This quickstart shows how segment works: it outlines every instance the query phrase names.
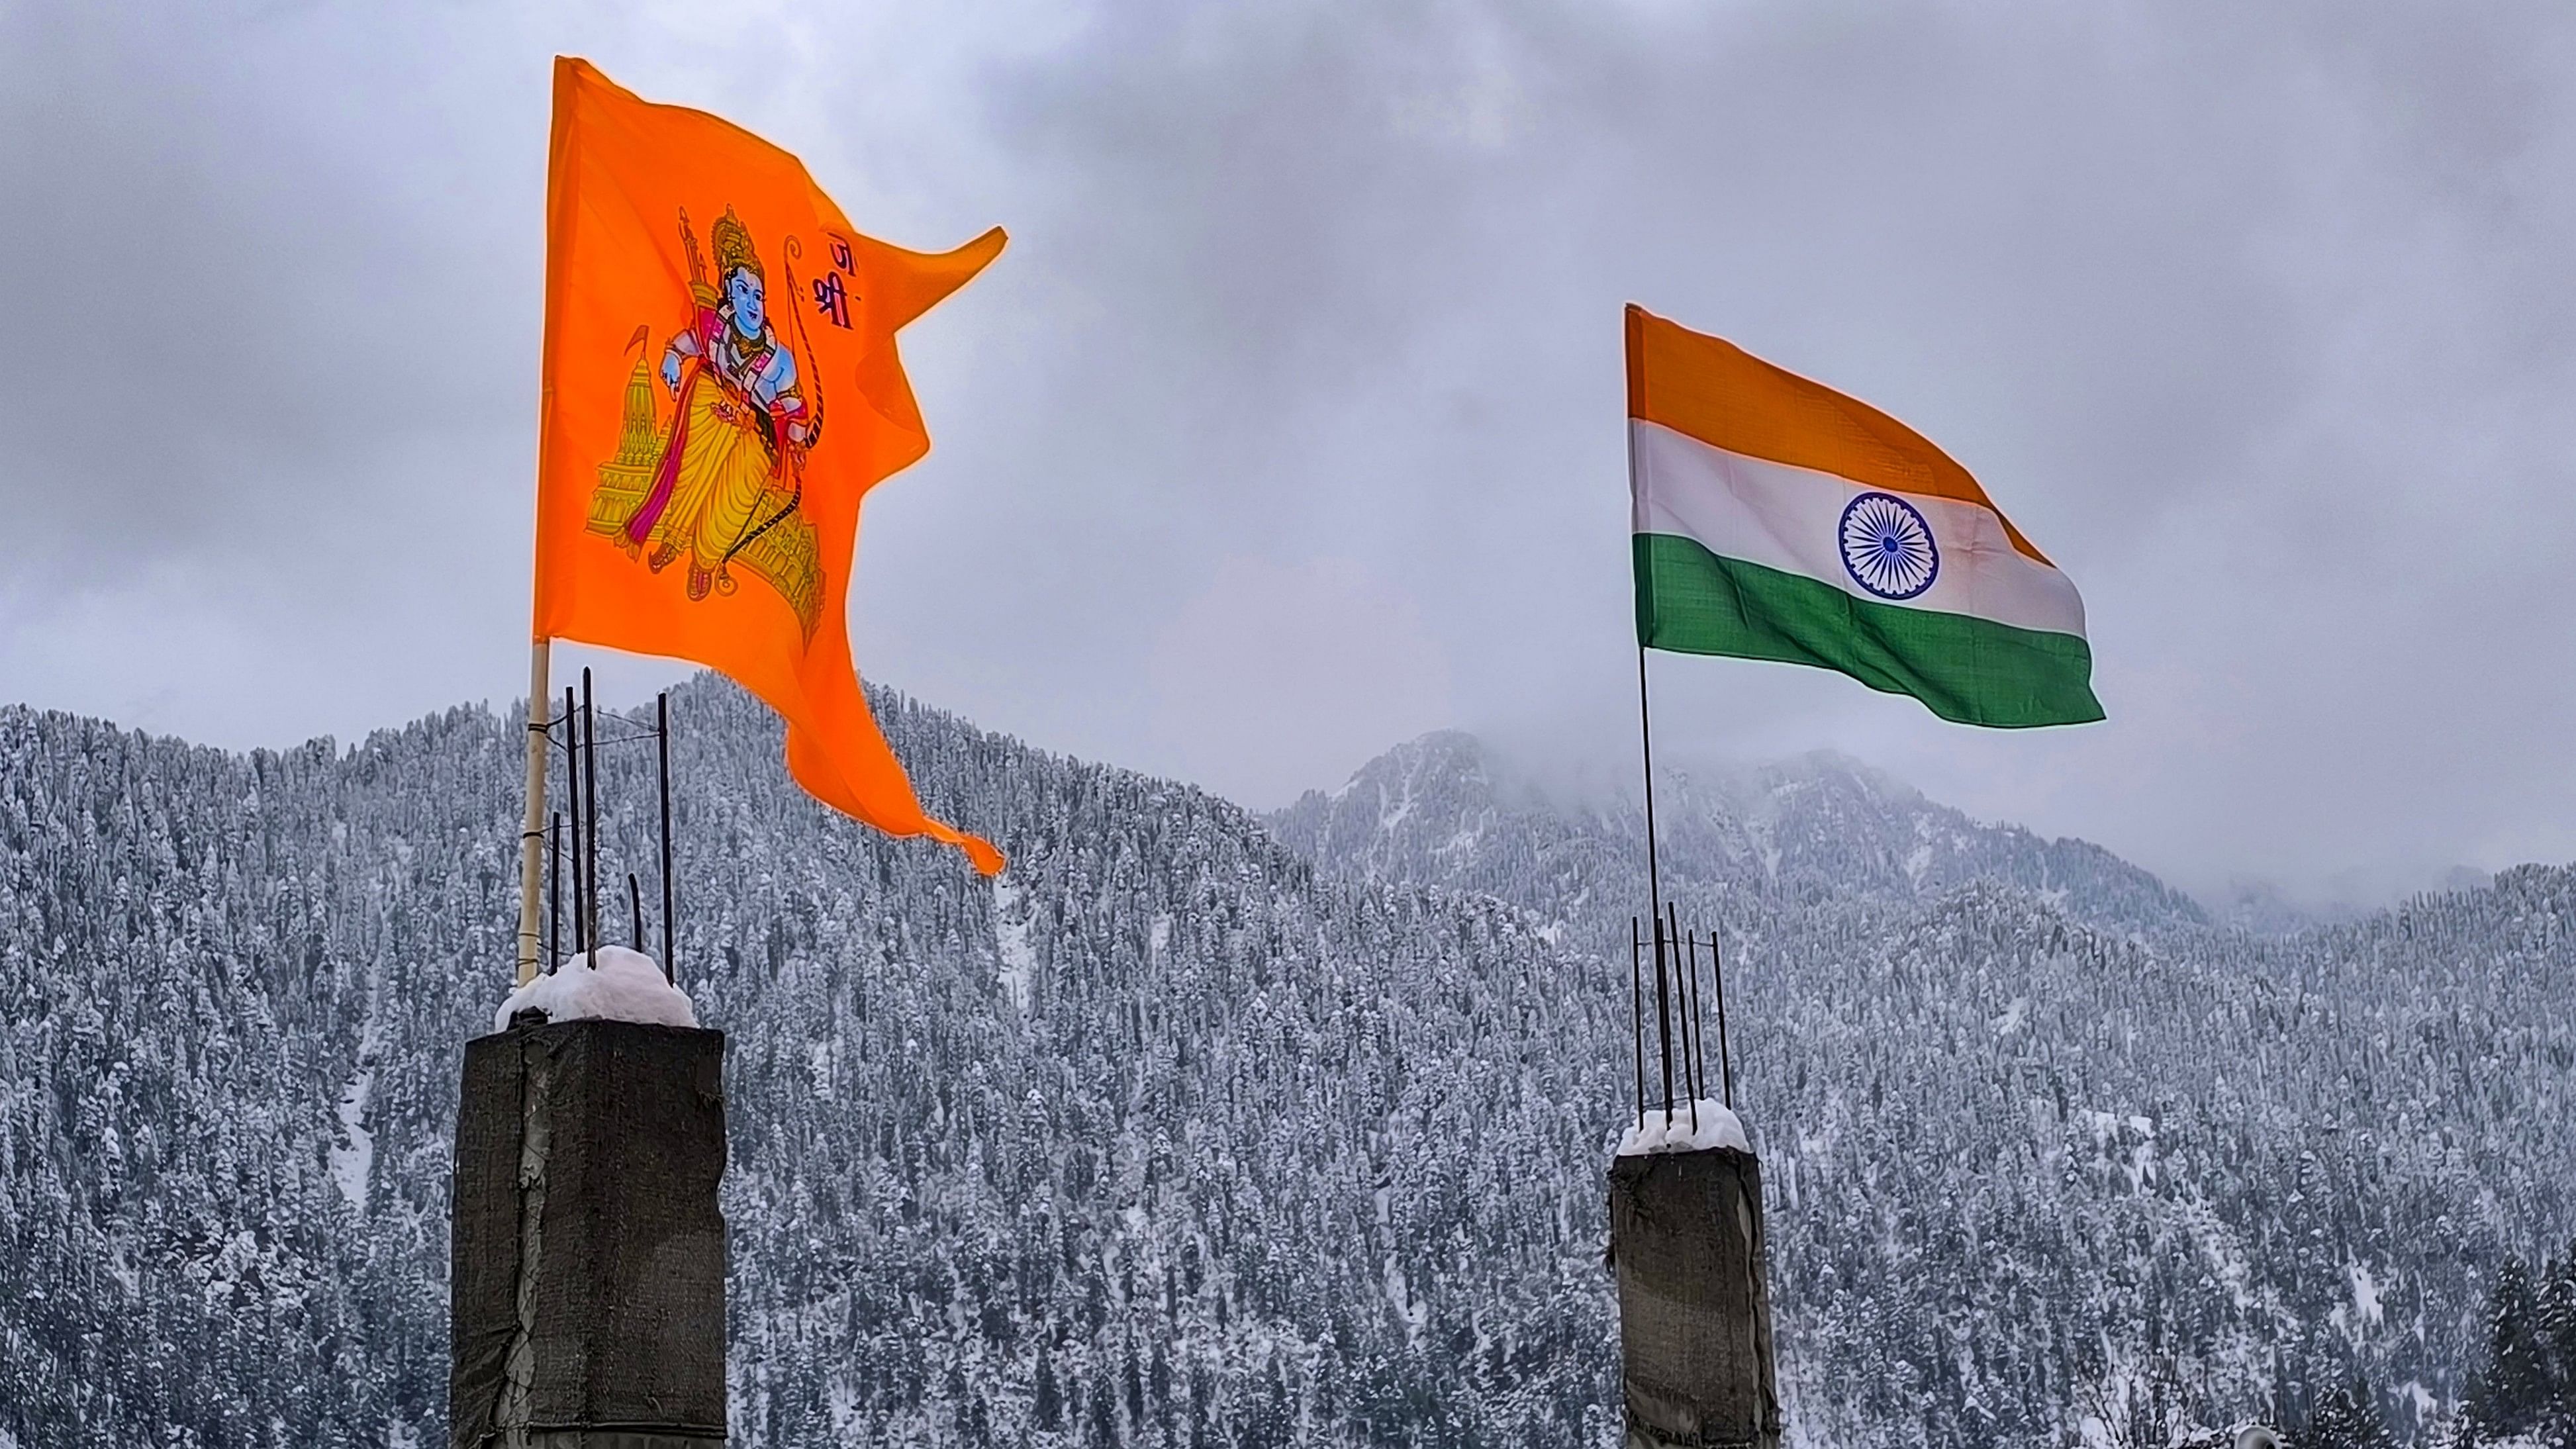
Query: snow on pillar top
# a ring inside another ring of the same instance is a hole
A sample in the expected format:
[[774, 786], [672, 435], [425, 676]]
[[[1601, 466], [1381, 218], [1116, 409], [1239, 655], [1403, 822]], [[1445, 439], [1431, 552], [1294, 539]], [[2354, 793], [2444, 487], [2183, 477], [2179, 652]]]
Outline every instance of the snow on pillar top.
[[1724, 1147], [1750, 1153], [1749, 1139], [1738, 1116], [1717, 1100], [1701, 1099], [1697, 1104], [1697, 1131], [1689, 1103], [1676, 1104], [1668, 1122], [1662, 1107], [1649, 1107], [1643, 1126], [1627, 1126], [1616, 1153], [1621, 1156], [1687, 1152]]
[[514, 990], [495, 1012], [494, 1031], [506, 1031], [514, 1014], [528, 1010], [542, 1011], [550, 1022], [597, 1019], [688, 1027], [698, 1026], [692, 1003], [688, 995], [665, 980], [661, 966], [645, 953], [614, 946], [602, 946], [595, 953], [567, 957], [553, 973], [540, 975]]

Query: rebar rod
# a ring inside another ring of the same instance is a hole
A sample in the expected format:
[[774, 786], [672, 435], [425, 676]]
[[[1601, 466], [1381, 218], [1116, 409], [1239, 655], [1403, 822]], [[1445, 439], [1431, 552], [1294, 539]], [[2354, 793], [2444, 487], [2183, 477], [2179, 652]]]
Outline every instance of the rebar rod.
[[659, 762], [660, 838], [660, 859], [663, 961], [667, 983], [676, 984], [672, 820], [670, 776], [670, 726], [667, 690], [657, 695], [657, 733]]
[[1659, 1056], [1666, 1128], [1670, 1127], [1674, 1114], [1672, 1066], [1671, 1018], [1664, 921], [1659, 915], [1654, 922], [1654, 955], [1657, 995]]
[[1716, 933], [1712, 931], [1711, 943], [1719, 1037], [1719, 1051], [1722, 1075], [1723, 1101], [1731, 1112], [1733, 1105], [1732, 1086], [1731, 1053], [1728, 1036], [1728, 1018], [1722, 960]]
[[[1676, 1004], [1681, 1020], [1685, 1086], [1690, 1096], [1690, 1115], [1694, 1139], [1698, 1131], [1698, 1104], [1700, 1088], [1697, 1081], [1696, 1052], [1690, 1028], [1690, 1013], [1696, 985], [1695, 962], [1682, 989], [1677, 993]], [[1674, 944], [1676, 969], [1682, 968], [1681, 934], [1677, 917], [1677, 907], [1668, 902], [1666, 908]]]
[[582, 674], [581, 703], [585, 747], [583, 766], [584, 776], [583, 807], [587, 815], [587, 833], [590, 855], [586, 875], [585, 907], [592, 960], [590, 964], [596, 969], [595, 953], [600, 942], [598, 908], [599, 829], [598, 824], [596, 766], [596, 715], [591, 668], [585, 667]]
[[550, 975], [562, 958], [561, 883], [563, 816], [560, 810], [551, 812], [547, 849], [547, 869], [549, 932], [547, 958], [543, 969]]
[[1697, 1132], [1696, 1106], [1705, 1089], [1699, 1039], [1695, 1028], [1698, 1017], [1698, 1000], [1697, 939], [1695, 934], [1685, 934], [1683, 955], [1685, 979], [1683, 1031], [1689, 1068], [1687, 1075], [1694, 1113], [1693, 1129]]
[[580, 761], [581, 723], [574, 687], [567, 685], [565, 691], [566, 796], [569, 826], [570, 865], [574, 875], [572, 911], [574, 935], [574, 956], [587, 953], [589, 939], [582, 904], [585, 885], [585, 843], [583, 823]]

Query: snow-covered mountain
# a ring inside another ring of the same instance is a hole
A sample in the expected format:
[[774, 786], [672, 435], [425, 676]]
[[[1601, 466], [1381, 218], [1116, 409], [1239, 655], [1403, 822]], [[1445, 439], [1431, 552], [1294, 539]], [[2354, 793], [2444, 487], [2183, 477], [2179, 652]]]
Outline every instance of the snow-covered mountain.
[[[1766, 769], [1658, 778], [1664, 888], [1689, 926], [1726, 935], [1740, 1096], [1766, 1158], [1784, 1355], [1811, 1442], [2037, 1442], [2163, 1384], [2207, 1425], [2257, 1413], [2293, 1421], [2352, 1376], [2401, 1434], [2433, 1429], [2483, 1350], [2484, 1284], [2509, 1253], [2535, 1260], [2576, 1226], [2576, 872], [2543, 866], [2303, 934], [2215, 926], [2191, 900], [2095, 845], [1979, 823], [1849, 761], [1817, 755]], [[1346, 880], [1466, 891], [1524, 906], [1578, 953], [1619, 961], [1645, 894], [1642, 811], [1632, 802], [1558, 798], [1501, 767], [1473, 737], [1446, 731], [1407, 744], [1271, 817], [1280, 837]]]
[[[941, 809], [994, 834], [1015, 862], [999, 886], [979, 880], [953, 851], [875, 836], [809, 803], [784, 777], [775, 720], [710, 679], [679, 692], [680, 972], [704, 1022], [729, 1032], [732, 1405], [738, 1438], [763, 1445], [1006, 1444], [1596, 1441], [1604, 1431], [1612, 1328], [1600, 1267], [1600, 1173], [1616, 1129], [1610, 997], [1559, 1001], [1581, 969], [1500, 904], [1326, 885], [1241, 810], [1191, 789], [1042, 754], [884, 696], [887, 731]], [[370, 1444], [443, 1442], [448, 1153], [461, 1045], [490, 1024], [510, 968], [520, 723], [463, 709], [339, 748], [233, 756], [59, 715], [0, 710], [0, 1446]], [[651, 865], [647, 752], [603, 755], [608, 877]]]
[[[1664, 878], [1685, 888], [1717, 885], [1804, 900], [1863, 896], [1886, 901], [1928, 901], [1972, 881], [1997, 881], [2060, 907], [2072, 918], [2115, 930], [2160, 933], [2209, 925], [2200, 907], [2150, 874], [2085, 841], [2042, 839], [2017, 826], [1981, 824], [1847, 758], [1821, 753], [1766, 768], [1662, 775], [1657, 833]], [[1320, 863], [1370, 878], [1488, 892], [1551, 915], [1574, 915], [1606, 905], [1612, 915], [1638, 911], [1643, 897], [1644, 817], [1635, 799], [1565, 799], [1499, 765], [1475, 736], [1446, 730], [1421, 737], [1372, 761], [1335, 792], [1311, 792], [1269, 820], [1282, 839]]]
[[[1624, 923], [1641, 891], [1632, 824], [1617, 808], [1564, 809], [1496, 785], [1471, 740], [1433, 736], [1268, 822], [1192, 789], [1040, 752], [884, 695], [886, 728], [936, 808], [995, 836], [1014, 864], [994, 885], [939, 848], [876, 837], [810, 804], [783, 778], [776, 722], [728, 686], [702, 679], [679, 692], [681, 975], [702, 1020], [729, 1032], [734, 1430], [746, 1444], [1607, 1445], [1615, 1358], [1600, 1174], [1631, 1103]], [[1668, 872], [1687, 916], [1727, 933], [1740, 1101], [1765, 1160], [1790, 1422], [1806, 1445], [2057, 1444], [2136, 1384], [2168, 1385], [2205, 1424], [2301, 1404], [2361, 1373], [2374, 1407], [2407, 1433], [2441, 1415], [2475, 1361], [2489, 1271], [2574, 1229], [2576, 874], [2550, 867], [2286, 940], [2205, 928], [2188, 901], [2094, 848], [1981, 825], [1841, 764], [1809, 761], [1766, 775], [1659, 790]], [[0, 709], [0, 1449], [138, 1442], [187, 1446], [435, 1444], [443, 1435], [446, 1157], [461, 1043], [487, 1026], [509, 971], [520, 725], [463, 709], [340, 747], [234, 756], [61, 715]], [[604, 755], [609, 878], [635, 868], [654, 900], [645, 751]]]

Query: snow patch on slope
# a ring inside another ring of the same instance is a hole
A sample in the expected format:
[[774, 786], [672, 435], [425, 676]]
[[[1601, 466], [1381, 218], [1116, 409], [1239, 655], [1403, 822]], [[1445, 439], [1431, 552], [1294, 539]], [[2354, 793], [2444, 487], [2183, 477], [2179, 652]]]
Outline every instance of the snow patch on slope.
[[2371, 1331], [2383, 1325], [2384, 1313], [2379, 1282], [2368, 1267], [2356, 1261], [2346, 1263], [2345, 1272], [2352, 1299], [2351, 1304], [2338, 1304], [2329, 1314], [2329, 1322], [2357, 1348], [2361, 1347]]
[[1021, 890], [999, 876], [992, 881], [996, 916], [996, 948], [1001, 967], [997, 979], [1010, 996], [1016, 1009], [1024, 1014], [1030, 1009], [1033, 978], [1037, 963], [1026, 915], [1020, 911]]
[[344, 1088], [336, 1107], [341, 1132], [328, 1151], [328, 1174], [352, 1208], [365, 1209], [375, 1156], [374, 1134], [364, 1125], [376, 1078], [376, 1064], [383, 1050], [381, 1004], [384, 968], [380, 960], [369, 978], [365, 1019], [360, 1034], [355, 1072]]
[[375, 1079], [375, 1068], [366, 1065], [357, 1072], [344, 1091], [337, 1109], [343, 1137], [329, 1149], [329, 1174], [352, 1207], [364, 1208], [375, 1154], [373, 1135], [363, 1124]]
[[1409, 1342], [1417, 1342], [1427, 1321], [1429, 1304], [1414, 1298], [1410, 1290], [1409, 1280], [1394, 1256], [1390, 1255], [1385, 1259], [1383, 1285], [1388, 1300], [1399, 1320], [1404, 1324]]

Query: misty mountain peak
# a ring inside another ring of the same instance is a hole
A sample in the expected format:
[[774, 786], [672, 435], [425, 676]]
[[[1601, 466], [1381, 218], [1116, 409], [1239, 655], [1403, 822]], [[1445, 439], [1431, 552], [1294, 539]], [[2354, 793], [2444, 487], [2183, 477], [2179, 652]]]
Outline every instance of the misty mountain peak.
[[[2125, 934], [2206, 926], [2200, 907], [2153, 875], [2086, 841], [2043, 839], [2018, 826], [1980, 822], [1878, 769], [1833, 751], [1816, 751], [1760, 765], [1691, 763], [1658, 770], [1657, 828], [1666, 888], [1867, 895], [1910, 902], [1978, 880], [1994, 880], [2038, 896], [2074, 916]], [[1366, 879], [1485, 892], [1564, 917], [1599, 899], [1645, 896], [1643, 800], [1635, 789], [1600, 778], [1572, 782], [1517, 763], [1470, 733], [1447, 729], [1410, 740], [1367, 762], [1334, 792], [1311, 791], [1267, 820], [1281, 841], [1322, 868]]]

